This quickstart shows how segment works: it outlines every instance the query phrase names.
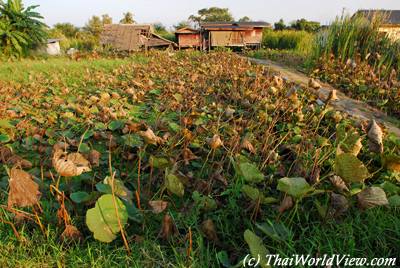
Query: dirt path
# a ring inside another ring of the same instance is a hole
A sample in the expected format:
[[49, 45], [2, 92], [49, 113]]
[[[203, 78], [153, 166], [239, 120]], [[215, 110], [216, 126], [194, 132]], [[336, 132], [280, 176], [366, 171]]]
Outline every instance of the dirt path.
[[[370, 106], [360, 101], [348, 97], [338, 89], [337, 94], [338, 100], [330, 104], [337, 110], [348, 114], [357, 121], [361, 121], [375, 119], [378, 123], [382, 124], [387, 128], [389, 132], [394, 134], [400, 138], [400, 129], [395, 124], [396, 121], [399, 125], [399, 120], [390, 117], [377, 109]], [[296, 83], [306, 88], [308, 88], [309, 77], [300, 72], [278, 64], [269, 60], [249, 58], [247, 59], [254, 63], [264, 65], [272, 71], [270, 72], [275, 72], [279, 73], [288, 80]], [[335, 88], [328, 84], [320, 82], [322, 88], [318, 92], [311, 89], [309, 90], [324, 100], [328, 97], [330, 92], [335, 89]]]

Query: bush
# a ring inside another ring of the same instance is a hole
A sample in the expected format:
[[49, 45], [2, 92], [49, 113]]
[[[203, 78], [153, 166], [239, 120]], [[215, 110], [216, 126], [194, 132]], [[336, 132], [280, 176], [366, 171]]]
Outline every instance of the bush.
[[335, 20], [327, 30], [320, 32], [315, 39], [312, 51], [313, 51], [312, 59], [315, 63], [321, 60], [329, 60], [332, 56], [343, 64], [349, 60], [361, 60], [369, 63], [377, 70], [379, 70], [379, 75], [389, 76], [393, 69], [400, 70], [400, 45], [393, 43], [386, 35], [379, 31], [380, 26], [385, 18], [379, 15], [371, 16], [370, 20], [361, 15], [352, 17], [343, 15]]
[[43, 43], [47, 36], [45, 30], [45, 25], [40, 21], [43, 17], [38, 13], [33, 10], [37, 7], [35, 6], [30, 6], [26, 8], [23, 5], [21, 0], [9, 0], [6, 2], [0, 1], [0, 42], [1, 54], [3, 54], [7, 57], [13, 57], [17, 58], [26, 55], [30, 49], [35, 48]]
[[306, 54], [310, 51], [313, 40], [314, 35], [305, 31], [286, 30], [278, 31], [266, 30], [264, 33], [262, 45], [267, 48], [273, 49], [286, 50], [294, 50]]

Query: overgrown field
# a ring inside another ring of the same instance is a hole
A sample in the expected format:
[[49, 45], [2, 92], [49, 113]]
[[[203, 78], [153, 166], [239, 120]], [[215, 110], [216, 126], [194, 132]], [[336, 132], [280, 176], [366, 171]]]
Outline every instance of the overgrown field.
[[[18, 63], [0, 66], [0, 74], [3, 78], [0, 87], [0, 149], [2, 165], [0, 172], [0, 267], [52, 267], [56, 266], [89, 267], [229, 267], [240, 265], [246, 254], [280, 254], [284, 257], [299, 254], [318, 256], [325, 254], [349, 254], [353, 257], [400, 257], [400, 140], [384, 131], [374, 121], [356, 125], [346, 115], [333, 111], [328, 103], [320, 103], [306, 90], [272, 75], [261, 66], [255, 66], [234, 54], [218, 52], [209, 54], [193, 53], [152, 53], [119, 60], [87, 59], [80, 62], [51, 60], [41, 63]], [[18, 81], [6, 78], [7, 74], [18, 76]], [[24, 64], [36, 67], [23, 69]]]

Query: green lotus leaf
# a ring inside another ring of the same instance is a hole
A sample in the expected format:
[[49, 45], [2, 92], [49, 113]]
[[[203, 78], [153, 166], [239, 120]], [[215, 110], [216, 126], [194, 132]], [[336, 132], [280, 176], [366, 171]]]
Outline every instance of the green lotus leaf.
[[314, 189], [315, 188], [311, 187], [305, 179], [301, 177], [297, 177], [289, 178], [286, 177], [279, 180], [278, 183], [277, 189], [288, 194], [293, 197], [297, 199], [299, 199], [303, 197], [308, 193], [313, 191]]
[[[98, 199], [94, 208], [88, 210], [86, 214], [86, 223], [90, 231], [94, 233], [94, 238], [102, 242], [109, 243], [116, 239], [116, 235], [120, 232], [120, 228], [118, 218], [119, 217], [122, 227], [126, 225], [128, 218], [128, 214], [126, 208], [122, 202], [118, 197], [115, 197], [116, 209], [114, 206], [113, 196], [111, 194], [107, 194], [102, 196]], [[118, 211], [118, 217], [117, 215], [116, 211]]]

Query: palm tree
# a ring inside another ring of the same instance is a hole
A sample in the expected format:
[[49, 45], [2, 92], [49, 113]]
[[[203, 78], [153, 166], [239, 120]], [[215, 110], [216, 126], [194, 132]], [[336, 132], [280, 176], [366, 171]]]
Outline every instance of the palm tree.
[[130, 12], [125, 13], [123, 15], [123, 19], [120, 20], [120, 23], [125, 24], [134, 24], [136, 23], [133, 17], [133, 14]]
[[9, 0], [6, 2], [0, 1], [0, 48], [6, 56], [19, 57], [26, 54], [28, 50], [42, 44], [47, 37], [45, 29], [46, 25], [40, 21], [43, 17], [38, 13], [33, 10], [37, 8], [37, 6], [30, 6], [26, 8], [23, 5], [21, 0]]

